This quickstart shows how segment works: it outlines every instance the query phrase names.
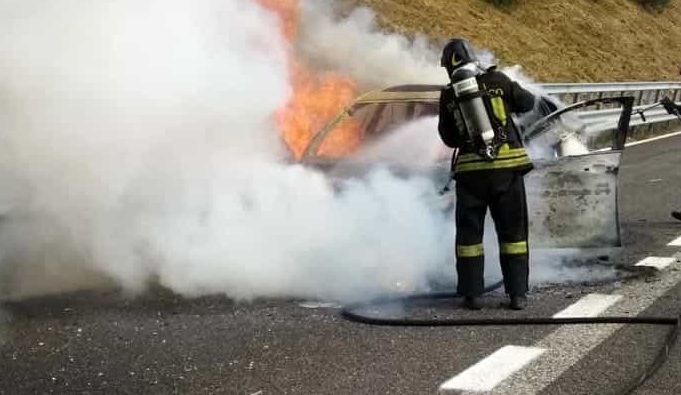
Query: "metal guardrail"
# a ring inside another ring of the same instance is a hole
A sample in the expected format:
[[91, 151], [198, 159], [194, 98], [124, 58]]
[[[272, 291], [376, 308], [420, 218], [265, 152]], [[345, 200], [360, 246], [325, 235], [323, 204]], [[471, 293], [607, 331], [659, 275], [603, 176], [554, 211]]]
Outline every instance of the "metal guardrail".
[[[670, 114], [663, 108], [654, 108], [645, 112], [645, 120], [637, 114], [632, 115], [630, 125], [635, 126], [640, 124], [662, 122], [677, 119], [676, 116]], [[602, 122], [604, 118], [612, 118], [616, 122], [621, 113], [621, 108], [611, 108], [607, 109], [590, 111], [582, 111], [578, 113], [580, 119], [587, 124], [592, 124]], [[645, 108], [645, 106], [634, 107], [634, 111]]]
[[[621, 111], [620, 109], [608, 109], [606, 110], [589, 112], [589, 111], [579, 112], [579, 118], [585, 123], [587, 131], [594, 132], [600, 130], [608, 130], [616, 127]], [[629, 126], [632, 127], [660, 125], [664, 122], [678, 122], [678, 118], [674, 115], [670, 115], [663, 109], [654, 109], [645, 112], [645, 120], [637, 114], [632, 115]]]
[[[627, 95], [635, 96], [634, 111], [658, 102], [666, 96], [678, 104], [681, 100], [681, 81], [657, 81], [653, 82], [619, 82], [597, 83], [552, 83], [540, 84], [541, 88], [549, 94], [558, 98], [565, 104], [569, 105], [583, 100], [607, 97]], [[621, 112], [621, 108], [601, 108], [594, 110], [582, 110], [577, 113], [579, 117], [590, 129], [610, 126], [614, 126], [618, 120]], [[664, 108], [653, 108], [645, 112], [645, 120], [638, 115], [632, 115], [630, 126], [650, 126], [679, 120], [674, 115], [668, 114]]]
[[625, 95], [631, 95], [635, 97], [634, 105], [643, 105], [657, 102], [666, 96], [676, 102], [681, 100], [681, 81], [656, 81], [654, 82], [619, 82], [597, 83], [548, 83], [540, 84], [541, 88], [549, 94], [557, 97], [566, 104], [572, 104], [582, 100]]
[[547, 83], [540, 85], [551, 94], [570, 93], [607, 92], [626, 92], [649, 91], [672, 90], [677, 90], [681, 89], [681, 81], [658, 81], [654, 82], [619, 82], [597, 83]]

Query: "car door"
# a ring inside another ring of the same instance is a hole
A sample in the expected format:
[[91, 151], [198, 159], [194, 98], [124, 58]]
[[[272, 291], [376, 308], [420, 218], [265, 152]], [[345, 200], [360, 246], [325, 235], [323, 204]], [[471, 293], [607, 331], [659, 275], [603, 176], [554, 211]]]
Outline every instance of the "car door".
[[[619, 170], [621, 157], [629, 127], [633, 101], [633, 97], [597, 99], [581, 102], [558, 111], [538, 121], [526, 133], [528, 150], [532, 153], [533, 143], [551, 140], [550, 135], [554, 135], [553, 154], [534, 160], [536, 168], [526, 176], [530, 238], [533, 248], [593, 248], [616, 247], [621, 245], [619, 214]], [[565, 130], [565, 120], [570, 123], [570, 112], [574, 115], [577, 110], [590, 107], [595, 105], [621, 107], [621, 113], [616, 123], [591, 125], [583, 124]], [[576, 138], [585, 145], [570, 152], [568, 145], [575, 143]]]

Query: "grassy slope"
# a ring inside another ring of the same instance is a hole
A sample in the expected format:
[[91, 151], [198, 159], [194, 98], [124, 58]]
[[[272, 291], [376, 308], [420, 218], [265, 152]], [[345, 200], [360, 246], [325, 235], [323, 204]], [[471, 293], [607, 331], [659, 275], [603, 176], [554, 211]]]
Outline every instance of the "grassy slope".
[[527, 74], [541, 82], [580, 82], [654, 80], [681, 80], [681, 5], [676, 1], [660, 14], [649, 13], [630, 0], [519, 0], [519, 5], [510, 11], [501, 10], [482, 0], [353, 0], [354, 3], [366, 5], [375, 10], [383, 27], [389, 30], [407, 34], [421, 33], [437, 40], [457, 35], [468, 37], [477, 47], [491, 49], [503, 63], [522, 64]]

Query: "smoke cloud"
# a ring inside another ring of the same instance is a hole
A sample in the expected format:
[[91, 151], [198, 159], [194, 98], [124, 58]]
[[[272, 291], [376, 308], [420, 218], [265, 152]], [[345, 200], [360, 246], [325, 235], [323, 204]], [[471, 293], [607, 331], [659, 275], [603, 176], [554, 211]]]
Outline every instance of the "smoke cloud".
[[[423, 37], [412, 40], [379, 32], [371, 11], [360, 7], [344, 18], [334, 18], [330, 1], [304, 1], [300, 41], [290, 44], [279, 33], [277, 17], [250, 0], [120, 0], [109, 2], [66, 0], [58, 2], [0, 0], [0, 294], [0, 298], [16, 298], [88, 287], [117, 285], [130, 292], [141, 292], [151, 280], [189, 297], [217, 292], [239, 300], [265, 296], [287, 296], [350, 301], [375, 296], [385, 292], [426, 290], [431, 279], [452, 276], [454, 229], [436, 185], [427, 177], [402, 178], [379, 166], [362, 178], [340, 181], [287, 161], [288, 154], [272, 117], [290, 96], [286, 55], [292, 45], [318, 68], [340, 70], [367, 87], [412, 83], [446, 83], [446, 77], [438, 65], [438, 54]], [[406, 158], [441, 155], [433, 118], [395, 134], [393, 140], [367, 150], [369, 157]], [[490, 261], [488, 273], [498, 278], [498, 265]], [[486, 232], [487, 245], [494, 244], [492, 231]], [[423, 128], [434, 131], [424, 140]]]
[[0, 121], [2, 133], [2, 204], [0, 281], [3, 298], [19, 297], [109, 283], [139, 292], [152, 280], [188, 296], [219, 292], [240, 299], [267, 296], [318, 297], [345, 300], [394, 289], [397, 282], [413, 289], [426, 286], [427, 276], [447, 261], [452, 225], [436, 209], [435, 187], [425, 179], [402, 180], [379, 168], [362, 180], [349, 180], [340, 186], [314, 171], [285, 163], [286, 151], [273, 123], [273, 113], [284, 104], [290, 92], [285, 64], [288, 43], [277, 33], [277, 18], [253, 2], [204, 0], [195, 2], [148, 0], [125, 0], [103, 3], [73, 0], [56, 3], [0, 1], [0, 46]]
[[445, 84], [449, 81], [439, 64], [439, 50], [426, 37], [418, 36], [411, 38], [396, 34], [387, 34], [379, 30], [373, 10], [363, 7], [354, 8], [348, 15], [341, 17], [334, 9], [335, 2], [328, 0], [308, 1], [303, 2], [300, 38], [298, 44], [298, 49], [303, 56], [318, 67], [323, 69], [327, 68], [351, 76], [363, 87], [368, 89], [381, 88], [393, 85], [416, 83], [421, 84]]

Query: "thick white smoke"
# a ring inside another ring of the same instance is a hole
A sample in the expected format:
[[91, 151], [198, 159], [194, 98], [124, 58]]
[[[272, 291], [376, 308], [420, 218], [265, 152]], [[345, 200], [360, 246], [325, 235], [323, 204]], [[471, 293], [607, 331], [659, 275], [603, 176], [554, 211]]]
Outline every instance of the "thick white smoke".
[[[441, 212], [440, 187], [423, 178], [400, 179], [380, 167], [361, 180], [352, 180], [339, 186], [325, 176], [305, 168], [284, 163], [287, 152], [273, 123], [273, 114], [289, 97], [287, 58], [288, 44], [279, 34], [278, 19], [251, 0], [121, 0], [102, 2], [67, 0], [56, 2], [0, 0], [0, 210], [0, 297], [12, 298], [111, 283], [136, 292], [152, 280], [186, 295], [224, 293], [230, 297], [291, 296], [347, 301], [370, 297], [389, 290], [423, 290], [430, 279], [453, 274], [453, 221]], [[439, 52], [422, 39], [413, 40], [378, 32], [371, 11], [359, 8], [344, 19], [334, 19], [330, 1], [305, 1], [300, 38], [295, 47], [318, 67], [344, 71], [365, 86], [381, 86], [405, 83], [446, 83], [446, 77], [438, 64]], [[383, 145], [369, 148], [370, 155], [403, 158], [441, 155], [432, 118], [417, 125], [419, 131], [432, 126], [431, 140], [407, 130]], [[494, 251], [489, 251], [488, 273], [499, 278]], [[494, 245], [493, 232], [487, 231], [486, 245]]]
[[[439, 61], [441, 48], [435, 45], [424, 36], [417, 36], [410, 38], [396, 34], [387, 34], [379, 28], [375, 14], [371, 9], [364, 7], [355, 8], [346, 15], [339, 15], [336, 9], [337, 2], [330, 0], [303, 0], [301, 28], [296, 45], [297, 52], [312, 64], [321, 69], [329, 69], [350, 76], [357, 81], [362, 90], [373, 89], [381, 89], [389, 86], [405, 84], [426, 84], [443, 85], [450, 82]], [[564, 133], [545, 133], [545, 138], [528, 146], [532, 158], [541, 159], [554, 158], [553, 146], [559, 143]], [[549, 95], [535, 81], [524, 73], [520, 64], [501, 68], [508, 76], [539, 97]], [[543, 116], [554, 110], [546, 107], [546, 102], [537, 100], [534, 110], [518, 118], [519, 125], [529, 126]], [[485, 48], [477, 48], [477, 54], [483, 67], [499, 64], [493, 52]], [[581, 124], [576, 118], [572, 117], [561, 124], [563, 129], [577, 129]], [[551, 102], [560, 107], [564, 106], [554, 97]]]
[[439, 48], [434, 48], [426, 37], [418, 36], [412, 39], [398, 34], [386, 34], [379, 29], [373, 10], [363, 7], [356, 8], [342, 18], [334, 10], [335, 1], [330, 0], [304, 0], [301, 28], [298, 50], [320, 68], [329, 68], [351, 76], [364, 88], [382, 88], [393, 85], [406, 84], [445, 84], [449, 81], [439, 64]]
[[5, 297], [17, 297], [78, 287], [107, 279], [134, 292], [153, 279], [183, 294], [223, 293], [234, 298], [286, 295], [348, 300], [392, 289], [398, 282], [413, 290], [424, 287], [430, 272], [440, 270], [451, 250], [451, 224], [436, 210], [435, 188], [426, 180], [400, 180], [380, 168], [363, 180], [349, 181], [338, 194], [329, 180], [307, 169], [282, 163], [286, 153], [273, 122], [273, 113], [285, 103], [289, 93], [286, 52], [288, 44], [279, 36], [278, 19], [253, 2], [238, 0], [165, 1], [157, 0], [120, 0], [106, 3], [75, 0], [56, 2], [0, 1], [0, 122], [4, 218], [1, 227], [0, 292]]
[[[403, 84], [427, 84], [444, 85], [449, 81], [440, 63], [441, 43], [435, 44], [420, 36], [409, 38], [395, 34], [387, 34], [379, 29], [375, 13], [368, 8], [360, 7], [342, 17], [335, 13], [333, 0], [308, 0], [304, 2], [302, 28], [298, 49], [302, 54], [322, 68], [329, 68], [351, 76], [366, 88], [381, 88]], [[424, 118], [392, 132], [388, 137], [365, 148], [354, 158], [359, 161], [390, 163], [398, 168], [405, 167], [412, 172], [419, 172], [435, 163], [448, 164], [451, 153], [438, 139], [436, 118]], [[616, 274], [611, 267], [589, 265], [579, 266], [579, 262], [593, 262], [595, 252], [576, 249], [562, 249], [540, 250], [532, 249], [530, 256], [530, 283], [535, 284], [593, 281], [613, 278]], [[537, 161], [556, 160], [556, 146], [567, 137], [569, 144], [560, 144], [561, 155], [577, 155], [585, 153], [587, 149], [580, 133], [585, 125], [570, 113], [562, 116], [556, 125], [526, 147], [532, 159]], [[515, 118], [520, 127], [528, 127], [544, 116], [564, 106], [557, 97], [552, 97], [524, 71], [520, 64], [501, 68], [504, 73], [542, 100], [536, 100], [534, 110]], [[488, 215], [485, 227], [485, 271], [488, 283], [501, 278], [496, 237], [493, 223]], [[482, 67], [500, 64], [491, 50], [477, 47], [476, 51]], [[454, 207], [452, 195], [442, 198], [441, 204]], [[533, 180], [526, 179], [530, 190]], [[453, 258], [451, 253], [447, 255], [450, 262]]]
[[367, 144], [357, 153], [353, 155], [353, 160], [372, 163], [385, 163], [414, 170], [431, 168], [437, 162], [450, 161], [452, 150], [443, 145], [437, 132], [438, 122], [437, 116], [429, 116], [420, 118], [412, 122], [407, 123], [396, 128], [383, 138], [378, 141]]

